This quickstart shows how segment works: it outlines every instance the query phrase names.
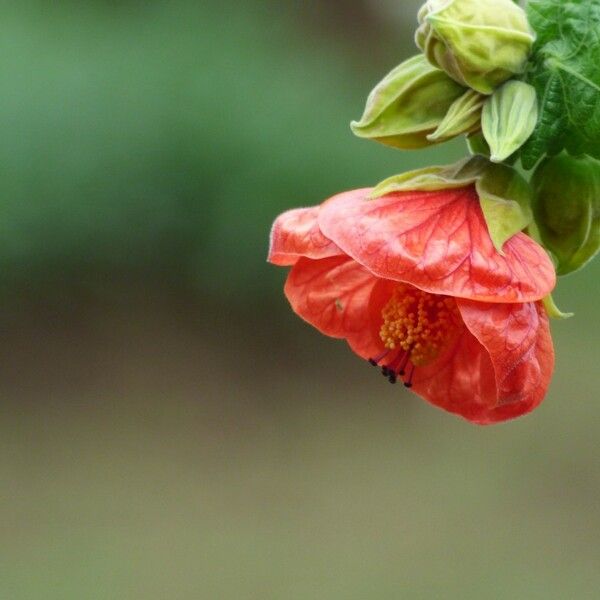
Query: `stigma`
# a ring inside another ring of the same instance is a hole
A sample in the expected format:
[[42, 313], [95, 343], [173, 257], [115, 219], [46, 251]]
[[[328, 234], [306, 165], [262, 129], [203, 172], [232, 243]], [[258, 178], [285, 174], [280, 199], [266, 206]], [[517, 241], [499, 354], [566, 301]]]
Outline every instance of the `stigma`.
[[432, 294], [406, 284], [399, 284], [381, 312], [382, 322], [379, 333], [384, 349], [382, 353], [368, 361], [373, 365], [382, 366], [382, 373], [393, 384], [400, 378], [404, 378], [404, 386], [411, 388], [415, 369], [433, 363], [440, 355], [458, 336], [464, 326], [454, 298]]

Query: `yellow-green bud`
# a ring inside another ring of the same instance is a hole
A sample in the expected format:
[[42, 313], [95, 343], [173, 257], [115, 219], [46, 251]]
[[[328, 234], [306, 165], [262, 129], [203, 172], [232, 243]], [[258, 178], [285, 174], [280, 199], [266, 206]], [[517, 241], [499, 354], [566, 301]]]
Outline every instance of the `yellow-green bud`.
[[503, 162], [513, 154], [524, 144], [534, 131], [538, 118], [537, 94], [535, 88], [527, 83], [513, 80], [506, 83], [496, 90], [486, 102], [482, 114], [482, 130], [491, 152], [491, 161], [496, 162]]
[[482, 110], [486, 97], [473, 90], [468, 90], [452, 104], [446, 115], [434, 133], [428, 135], [428, 140], [433, 141], [442, 141], [447, 140], [462, 134], [472, 133], [480, 130]]
[[466, 91], [442, 71], [434, 67], [420, 54], [401, 64], [388, 74], [373, 90], [368, 97], [364, 113], [360, 121], [351, 123], [352, 130], [358, 137], [372, 139], [388, 145], [403, 149], [412, 149], [421, 148], [437, 142], [427, 139], [440, 125], [454, 102]]
[[535, 219], [541, 240], [556, 259], [558, 275], [565, 275], [584, 267], [600, 250], [600, 162], [589, 157], [573, 157], [565, 154], [545, 159], [537, 168], [532, 179], [534, 194], [533, 206]]
[[428, 0], [419, 13], [420, 26], [416, 34], [416, 42], [432, 64], [443, 69], [456, 81], [483, 94], [491, 94], [496, 87], [508, 79], [523, 72], [535, 38], [524, 11], [511, 0]]

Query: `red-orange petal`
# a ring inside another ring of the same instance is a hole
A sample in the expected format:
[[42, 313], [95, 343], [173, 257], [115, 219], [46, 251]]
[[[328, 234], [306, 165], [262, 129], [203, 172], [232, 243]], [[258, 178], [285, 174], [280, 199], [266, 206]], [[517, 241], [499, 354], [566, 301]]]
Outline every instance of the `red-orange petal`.
[[494, 370], [497, 393], [497, 404], [490, 416], [492, 421], [509, 419], [526, 413], [537, 407], [543, 399], [548, 388], [554, 367], [554, 352], [548, 317], [541, 302], [518, 304], [484, 304], [460, 299], [457, 303], [466, 326], [482, 345], [489, 355]]
[[493, 368], [488, 353], [469, 331], [465, 329], [453, 346], [449, 347], [443, 355], [430, 365], [416, 369], [413, 381], [412, 391], [439, 408], [458, 415], [472, 422], [479, 423], [485, 422], [487, 413], [496, 405], [496, 389]]
[[289, 273], [284, 291], [295, 313], [327, 336], [347, 339], [356, 353], [365, 358], [376, 355], [382, 346], [381, 342], [374, 333], [370, 308], [370, 298], [378, 280], [366, 269], [348, 257], [339, 256], [317, 260], [300, 258]]
[[547, 316], [540, 303], [504, 304], [481, 303], [465, 300], [457, 300], [458, 306], [467, 328], [454, 347], [449, 349], [437, 362], [416, 371], [413, 390], [433, 404], [450, 412], [458, 414], [472, 422], [480, 424], [490, 424], [504, 421], [524, 415], [538, 406], [545, 396], [554, 366], [554, 354]]
[[504, 257], [493, 247], [474, 186], [469, 187], [431, 192], [411, 192], [393, 193], [377, 199], [368, 199], [369, 190], [356, 190], [335, 196], [322, 206], [318, 219], [321, 231], [344, 251], [378, 277], [409, 283], [425, 291], [486, 302], [522, 302], [538, 300], [548, 295], [554, 287], [556, 278], [554, 268], [546, 252], [528, 236], [518, 233], [504, 245]]
[[314, 207], [289, 210], [278, 217], [273, 224], [270, 237], [270, 245], [268, 257], [268, 261], [279, 266], [287, 266], [295, 264], [301, 256], [316, 259], [344, 254], [333, 242], [324, 236], [319, 227], [317, 219], [320, 207]]

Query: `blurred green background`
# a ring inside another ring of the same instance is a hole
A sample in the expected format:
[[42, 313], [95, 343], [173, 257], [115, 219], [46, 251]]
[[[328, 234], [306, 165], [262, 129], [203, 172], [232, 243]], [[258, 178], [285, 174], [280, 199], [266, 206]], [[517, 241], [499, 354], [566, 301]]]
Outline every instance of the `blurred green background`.
[[337, 191], [367, 185], [409, 168], [454, 160], [464, 151], [461, 143], [409, 155], [352, 138], [347, 123], [360, 115], [368, 90], [391, 68], [415, 51], [411, 41], [418, 1], [295, 2], [208, 0], [41, 1], [1, 2], [0, 53], [0, 268], [0, 390], [0, 598], [10, 600], [192, 600], [535, 599], [598, 598], [600, 586], [600, 416], [596, 312], [599, 264], [563, 281], [557, 296], [563, 307], [578, 314], [571, 322], [553, 324], [559, 360], [551, 392], [539, 411], [516, 422], [490, 428], [474, 427], [382, 382], [341, 343], [320, 336], [291, 314], [281, 291], [285, 271], [265, 264], [269, 223], [286, 208], [317, 203]]

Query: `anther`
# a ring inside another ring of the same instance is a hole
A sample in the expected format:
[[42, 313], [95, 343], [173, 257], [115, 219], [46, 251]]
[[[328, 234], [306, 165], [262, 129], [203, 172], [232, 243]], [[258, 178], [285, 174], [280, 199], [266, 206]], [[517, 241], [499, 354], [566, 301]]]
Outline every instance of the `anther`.
[[414, 363], [411, 367], [408, 378], [407, 379], [403, 385], [407, 388], [412, 388], [413, 383], [412, 382], [415, 370], [415, 368]]
[[367, 361], [373, 366], [376, 367], [381, 361], [384, 358], [389, 354], [391, 350], [387, 349], [379, 355], [373, 358], [371, 358]]
[[379, 334], [384, 346], [392, 351], [396, 348], [409, 354], [402, 363], [399, 354], [388, 366], [399, 374], [404, 375], [408, 362], [418, 366], [427, 365], [435, 361], [441, 353], [457, 336], [463, 326], [456, 302], [451, 298], [428, 293], [406, 284], [399, 284], [387, 304], [382, 310], [382, 323]]
[[401, 370], [408, 359], [408, 352], [400, 352], [387, 366], [388, 374], [392, 374], [396, 375], [401, 374]]

